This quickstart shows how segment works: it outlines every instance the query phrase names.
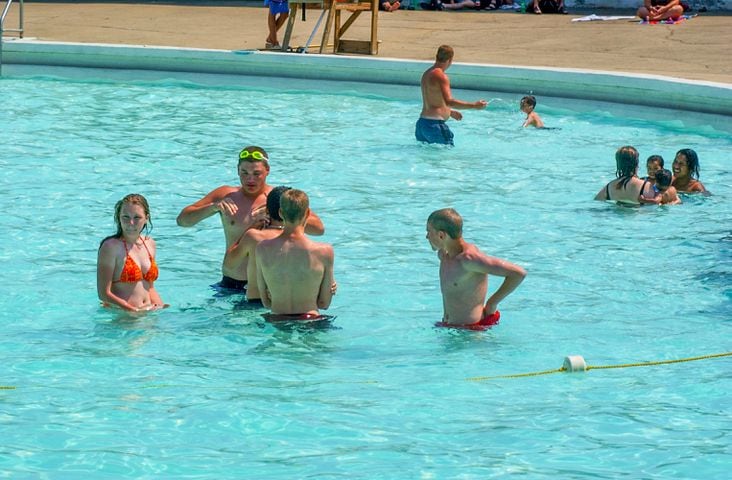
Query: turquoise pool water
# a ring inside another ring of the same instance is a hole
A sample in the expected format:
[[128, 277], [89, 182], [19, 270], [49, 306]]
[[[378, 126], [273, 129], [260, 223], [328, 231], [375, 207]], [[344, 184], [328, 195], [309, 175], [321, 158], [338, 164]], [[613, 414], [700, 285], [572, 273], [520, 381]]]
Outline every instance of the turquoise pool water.
[[[517, 95], [459, 92], [459, 97], [496, 99], [486, 112], [466, 112], [464, 122], [452, 124], [458, 145], [453, 149], [420, 146], [412, 138], [420, 101], [410, 89], [340, 84], [317, 86], [286, 80], [259, 80], [243, 86], [211, 86], [212, 80], [151, 80], [141, 73], [125, 74], [142, 80], [77, 80], [101, 75], [79, 70], [72, 80], [19, 76], [0, 79], [4, 110], [0, 148], [2, 206], [0, 384], [17, 388], [0, 391], [0, 478], [299, 478], [478, 479], [522, 475], [526, 478], [728, 478], [732, 430], [730, 358], [657, 366], [475, 382], [468, 378], [558, 369], [566, 355], [582, 354], [591, 366], [684, 358], [729, 351], [732, 310], [731, 155], [730, 120], [714, 117], [540, 98], [538, 112], [555, 131], [522, 131]], [[338, 316], [331, 330], [277, 330], [233, 298], [216, 297], [208, 285], [218, 280], [224, 239], [214, 217], [189, 230], [174, 225], [179, 210], [218, 185], [236, 183], [236, 153], [247, 143], [264, 146], [273, 160], [269, 183], [302, 187], [328, 228], [324, 240], [335, 244], [338, 292], [329, 313]], [[426, 215], [443, 206], [454, 206], [465, 218], [466, 237], [487, 252], [522, 264], [530, 273], [523, 285], [502, 304], [502, 324], [484, 333], [433, 329], [441, 313], [437, 259], [424, 238]], [[95, 289], [96, 251], [100, 240], [113, 232], [112, 210], [115, 201], [131, 191], [145, 194], [151, 205], [161, 273], [157, 288], [171, 308], [132, 321], [98, 307]], [[631, 209], [591, 201], [598, 189], [614, 176], [614, 150], [625, 143], [635, 145], [644, 158], [658, 152], [670, 163], [676, 149], [690, 146], [700, 154], [703, 182], [715, 196], [688, 198], [678, 207]]]

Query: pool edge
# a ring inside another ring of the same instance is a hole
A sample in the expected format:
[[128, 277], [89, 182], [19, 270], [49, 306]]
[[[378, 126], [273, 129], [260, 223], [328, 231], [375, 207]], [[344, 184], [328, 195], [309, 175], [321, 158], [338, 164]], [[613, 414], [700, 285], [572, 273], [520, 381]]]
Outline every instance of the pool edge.
[[[131, 45], [91, 44], [40, 41], [32, 39], [3, 41], [3, 64], [146, 70], [255, 76], [271, 76], [317, 80], [351, 81], [384, 84], [419, 85], [421, 75], [430, 62], [400, 59], [308, 54], [279, 53], [251, 50], [239, 51]], [[654, 75], [574, 69], [465, 63], [455, 63], [449, 72], [454, 89], [483, 90], [602, 101], [724, 115], [732, 115], [732, 84], [698, 81]]]

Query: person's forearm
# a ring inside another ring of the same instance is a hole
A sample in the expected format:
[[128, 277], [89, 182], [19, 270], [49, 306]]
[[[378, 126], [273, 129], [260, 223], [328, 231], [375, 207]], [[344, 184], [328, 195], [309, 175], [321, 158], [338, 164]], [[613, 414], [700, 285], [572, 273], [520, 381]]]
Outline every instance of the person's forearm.
[[510, 275], [505, 278], [501, 286], [491, 295], [485, 305], [491, 305], [496, 306], [511, 293], [521, 284], [525, 277], [525, 272], [522, 273], [515, 273]]
[[480, 106], [479, 102], [467, 102], [455, 99], [452, 99], [447, 102], [448, 107], [459, 109], [476, 109]]
[[150, 299], [152, 304], [158, 306], [164, 305], [164, 303], [162, 299], [154, 287], [150, 289]]
[[107, 292], [99, 296], [101, 301], [105, 304], [110, 304], [115, 305], [125, 310], [132, 311], [138, 310], [130, 304], [125, 300], [115, 295], [110, 292]]
[[194, 206], [187, 207], [181, 211], [176, 220], [178, 225], [184, 227], [190, 227], [195, 225], [201, 221], [213, 215], [219, 211], [218, 206], [216, 202], [211, 202], [210, 204], [198, 207]]
[[324, 225], [322, 221], [318, 216], [314, 215], [310, 215], [307, 220], [305, 227], [305, 233], [309, 235], [316, 236], [324, 235], [325, 229]]

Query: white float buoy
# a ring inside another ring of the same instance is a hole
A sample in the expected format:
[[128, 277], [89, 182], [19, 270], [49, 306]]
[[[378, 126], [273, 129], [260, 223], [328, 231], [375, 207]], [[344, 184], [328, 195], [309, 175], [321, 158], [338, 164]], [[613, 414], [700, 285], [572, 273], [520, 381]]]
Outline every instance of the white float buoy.
[[571, 372], [586, 371], [587, 367], [586, 363], [583, 357], [579, 355], [571, 355], [564, 358], [563, 369], [566, 371]]

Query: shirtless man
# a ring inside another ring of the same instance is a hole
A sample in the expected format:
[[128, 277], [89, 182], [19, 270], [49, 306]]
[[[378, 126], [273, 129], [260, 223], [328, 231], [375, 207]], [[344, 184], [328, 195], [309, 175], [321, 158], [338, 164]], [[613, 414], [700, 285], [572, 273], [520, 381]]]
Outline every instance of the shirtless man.
[[[442, 326], [461, 327], [489, 326], [496, 324], [500, 316], [498, 305], [503, 299], [516, 289], [526, 276], [526, 271], [521, 267], [504, 260], [486, 255], [473, 244], [467, 243], [462, 236], [462, 217], [453, 209], [447, 208], [435, 211], [429, 217], [427, 223], [427, 238], [432, 248], [437, 251], [440, 262], [440, 281], [444, 310]], [[483, 303], [488, 290], [488, 274], [504, 277], [502, 285]]]
[[452, 47], [443, 45], [438, 48], [434, 65], [425, 71], [421, 79], [421, 89], [423, 101], [423, 108], [416, 124], [415, 136], [417, 140], [421, 142], [453, 145], [453, 134], [445, 122], [451, 117], [458, 121], [462, 119], [462, 114], [458, 111], [452, 109], [484, 109], [488, 104], [484, 99], [476, 102], [466, 102], [453, 98], [450, 87], [450, 81], [445, 71], [451, 66], [454, 54]]
[[[248, 146], [239, 153], [238, 171], [241, 186], [220, 186], [196, 202], [184, 208], [177, 218], [177, 225], [185, 227], [190, 227], [215, 214], [219, 214], [225, 234], [227, 254], [225, 255], [222, 267], [223, 278], [217, 287], [244, 294], [247, 283], [247, 255], [237, 261], [227, 261], [226, 256], [233, 245], [248, 229], [264, 227], [269, 221], [265, 206], [266, 196], [273, 188], [265, 183], [270, 170], [268, 155], [262, 148], [255, 146]], [[323, 235], [324, 227], [317, 215], [312, 214], [307, 220], [307, 233], [314, 235]]]
[[279, 212], [281, 195], [292, 187], [280, 186], [272, 189], [267, 196], [266, 203], [267, 213], [271, 222], [262, 229], [252, 228], [244, 232], [240, 239], [228, 250], [224, 260], [224, 269], [232, 266], [239, 265], [245, 262], [247, 266], [247, 277], [248, 281], [246, 291], [247, 302], [262, 305], [256, 274], [256, 261], [255, 248], [261, 241], [273, 238], [280, 235], [284, 228]]
[[282, 194], [280, 201], [280, 214], [284, 223], [283, 232], [275, 238], [261, 241], [256, 247], [258, 289], [264, 306], [273, 310], [271, 320], [308, 320], [320, 318], [319, 309], [328, 309], [335, 289], [333, 275], [334, 253], [332, 245], [314, 242], [305, 236], [305, 223], [309, 213], [309, 201], [307, 195], [300, 190], [290, 189]]

